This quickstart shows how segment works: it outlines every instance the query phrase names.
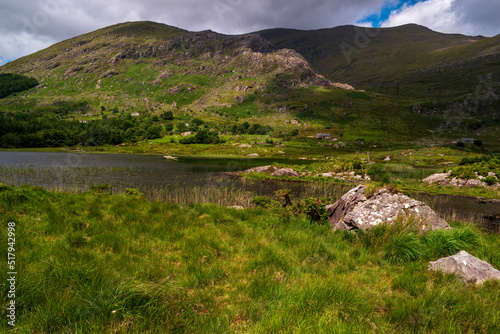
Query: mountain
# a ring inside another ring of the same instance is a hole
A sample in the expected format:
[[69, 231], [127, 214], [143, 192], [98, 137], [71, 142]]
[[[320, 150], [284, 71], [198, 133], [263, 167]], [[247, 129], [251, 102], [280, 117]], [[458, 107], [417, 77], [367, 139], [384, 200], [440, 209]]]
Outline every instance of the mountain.
[[489, 80], [491, 88], [498, 92], [500, 88], [500, 35], [490, 38], [438, 33], [420, 25], [411, 24], [393, 28], [371, 29], [353, 26], [344, 26], [328, 29], [307, 31], [288, 29], [273, 29], [256, 32], [279, 48], [294, 49], [302, 55], [321, 73], [327, 78], [349, 83], [357, 88], [395, 95], [435, 100], [449, 100], [469, 94], [474, 94], [481, 81]]
[[236, 36], [228, 36], [209, 31], [191, 32], [153, 22], [130, 22], [116, 25], [58, 43], [48, 48], [17, 60], [0, 67], [0, 73], [15, 73], [37, 78], [41, 84], [36, 92], [31, 94], [32, 99], [27, 99], [26, 104], [32, 105], [35, 98], [38, 105], [56, 105], [65, 101], [85, 101], [90, 108], [98, 109], [100, 105], [111, 105], [128, 110], [135, 106], [152, 110], [174, 102], [177, 107], [189, 106], [195, 109], [211, 106], [218, 107], [233, 104], [251, 93], [264, 90], [269, 84], [290, 87], [302, 85], [329, 86], [335, 85], [313, 70], [301, 55], [291, 50], [278, 50], [270, 42], [255, 34]]
[[[370, 142], [377, 146], [427, 141], [434, 143], [458, 136], [478, 136], [485, 141], [498, 139], [500, 116], [497, 99], [493, 99], [489, 90], [477, 91], [480, 84], [495, 91], [497, 39], [439, 34], [415, 25], [381, 30], [363, 42], [357, 36], [363, 28], [348, 26], [318, 31], [274, 30], [236, 36], [223, 35], [212, 31], [192, 32], [153, 22], [129, 22], [108, 27], [64, 41], [0, 67], [0, 73], [12, 73], [37, 80], [40, 85], [21, 92], [15, 92], [0, 100], [0, 112], [14, 124], [16, 120], [48, 116], [85, 122], [105, 117], [114, 118], [138, 113], [159, 126], [164, 124], [152, 117], [170, 111], [177, 120], [190, 122], [195, 118], [203, 120], [207, 128], [218, 129], [222, 132], [246, 122], [268, 125], [274, 128], [276, 136], [284, 136], [299, 129], [302, 138], [325, 132], [348, 141]], [[436, 98], [435, 88], [446, 83], [449, 89], [442, 92], [448, 99]], [[456, 97], [468, 91], [472, 98], [465, 102]], [[484, 73], [492, 74], [481, 78], [491, 80], [482, 83], [478, 77]], [[458, 95], [459, 85], [470, 86]], [[350, 62], [346, 65], [345, 50], [349, 51]], [[350, 84], [369, 91], [356, 91]], [[394, 93], [394, 87], [399, 87], [399, 95]], [[476, 65], [472, 74], [466, 71]], [[465, 77], [464, 83], [455, 78]]]

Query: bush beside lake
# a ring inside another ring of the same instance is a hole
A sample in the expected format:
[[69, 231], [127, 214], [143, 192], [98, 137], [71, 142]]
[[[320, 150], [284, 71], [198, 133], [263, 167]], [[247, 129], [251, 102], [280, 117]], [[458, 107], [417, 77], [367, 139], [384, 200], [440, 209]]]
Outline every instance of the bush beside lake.
[[[500, 282], [489, 282], [479, 287], [463, 284], [454, 277], [427, 271], [428, 262], [463, 249], [500, 269], [500, 244], [498, 235], [486, 234], [464, 223], [452, 222], [453, 230], [420, 236], [403, 224], [391, 228], [383, 227], [361, 234], [334, 232], [327, 226], [313, 222], [306, 214], [286, 215], [281, 207], [237, 210], [206, 204], [189, 206], [147, 201], [133, 189], [114, 195], [96, 188], [82, 194], [48, 192], [39, 188], [0, 186], [0, 206], [2, 241], [7, 237], [7, 222], [16, 221], [16, 248], [18, 271], [16, 298], [18, 316], [16, 329], [20, 332], [41, 333], [77, 332], [86, 333], [238, 333], [317, 333], [437, 333], [493, 333], [499, 330]], [[2, 291], [6, 291], [6, 261], [2, 261], [1, 276]], [[7, 254], [7, 242], [1, 242], [0, 253]], [[7, 330], [7, 322], [3, 321], [0, 329]], [[8, 301], [6, 294], [2, 294], [3, 305]], [[6, 312], [4, 307], [1, 315], [5, 320]]]

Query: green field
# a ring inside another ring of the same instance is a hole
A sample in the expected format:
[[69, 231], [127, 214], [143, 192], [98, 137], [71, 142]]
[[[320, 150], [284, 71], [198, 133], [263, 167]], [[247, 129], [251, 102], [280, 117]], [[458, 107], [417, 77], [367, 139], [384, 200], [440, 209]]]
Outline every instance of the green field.
[[[353, 234], [333, 231], [327, 226], [311, 223], [305, 214], [284, 214], [283, 208], [266, 209], [251, 208], [240, 211], [206, 204], [188, 206], [146, 201], [133, 191], [119, 195], [111, 195], [95, 190], [82, 194], [55, 193], [35, 188], [13, 188], [2, 186], [0, 192], [1, 239], [6, 241], [9, 222], [15, 222], [15, 244], [17, 276], [16, 287], [16, 327], [13, 333], [108, 333], [320, 333], [494, 333], [500, 329], [498, 282], [490, 282], [478, 287], [461, 283], [452, 275], [443, 275], [427, 271], [428, 262], [464, 250], [500, 268], [500, 244], [497, 236], [485, 234], [469, 223], [450, 222], [454, 229], [447, 232], [436, 231], [421, 237], [402, 222], [394, 227], [382, 227], [370, 232]], [[6, 291], [6, 261], [2, 261], [1, 290]], [[7, 255], [8, 244], [2, 241], [0, 251]], [[2, 302], [5, 306], [9, 301], [6, 294], [2, 293]], [[9, 328], [5, 320], [0, 325], [5, 332]], [[6, 308], [1, 309], [2, 318], [6, 320]]]

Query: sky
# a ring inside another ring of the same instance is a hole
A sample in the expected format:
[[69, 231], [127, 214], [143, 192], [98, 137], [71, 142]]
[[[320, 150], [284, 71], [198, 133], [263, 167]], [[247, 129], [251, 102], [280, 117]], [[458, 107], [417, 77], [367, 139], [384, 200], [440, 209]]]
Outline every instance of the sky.
[[439, 32], [472, 35], [494, 36], [500, 33], [500, 22], [498, 15], [500, 8], [500, 0], [251, 0], [84, 0], [0, 0], [0, 65], [49, 46], [57, 42], [120, 22], [148, 20], [163, 23], [192, 31], [211, 30], [227, 34], [241, 34], [271, 28], [321, 29], [348, 24], [379, 27], [389, 27], [412, 23], [421, 24]]

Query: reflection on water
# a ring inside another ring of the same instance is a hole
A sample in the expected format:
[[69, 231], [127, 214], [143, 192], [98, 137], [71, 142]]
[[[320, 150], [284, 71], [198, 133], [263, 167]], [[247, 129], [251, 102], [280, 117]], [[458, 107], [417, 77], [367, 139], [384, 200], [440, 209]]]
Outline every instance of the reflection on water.
[[[72, 153], [18, 152], [0, 152], [0, 182], [17, 186], [27, 184], [68, 191], [85, 191], [95, 185], [106, 184], [113, 185], [113, 192], [119, 192], [126, 188], [136, 188], [149, 199], [174, 203], [212, 203], [220, 205], [237, 205], [248, 206], [255, 195], [271, 196], [275, 191], [285, 188], [291, 189], [296, 198], [315, 197], [331, 197], [333, 202], [355, 185], [342, 185], [320, 182], [288, 182], [252, 181], [223, 177], [219, 173], [243, 170], [251, 167], [271, 164], [273, 160], [253, 159], [231, 159], [183, 158], [176, 162], [166, 161], [160, 156]], [[423, 201], [433, 208], [440, 216], [449, 221], [460, 220], [484, 224], [492, 231], [499, 232], [499, 223], [497, 217], [500, 213], [500, 203], [478, 203], [475, 199], [461, 197], [412, 194], [414, 198]], [[309, 162], [301, 161], [292, 161], [296, 164]]]

